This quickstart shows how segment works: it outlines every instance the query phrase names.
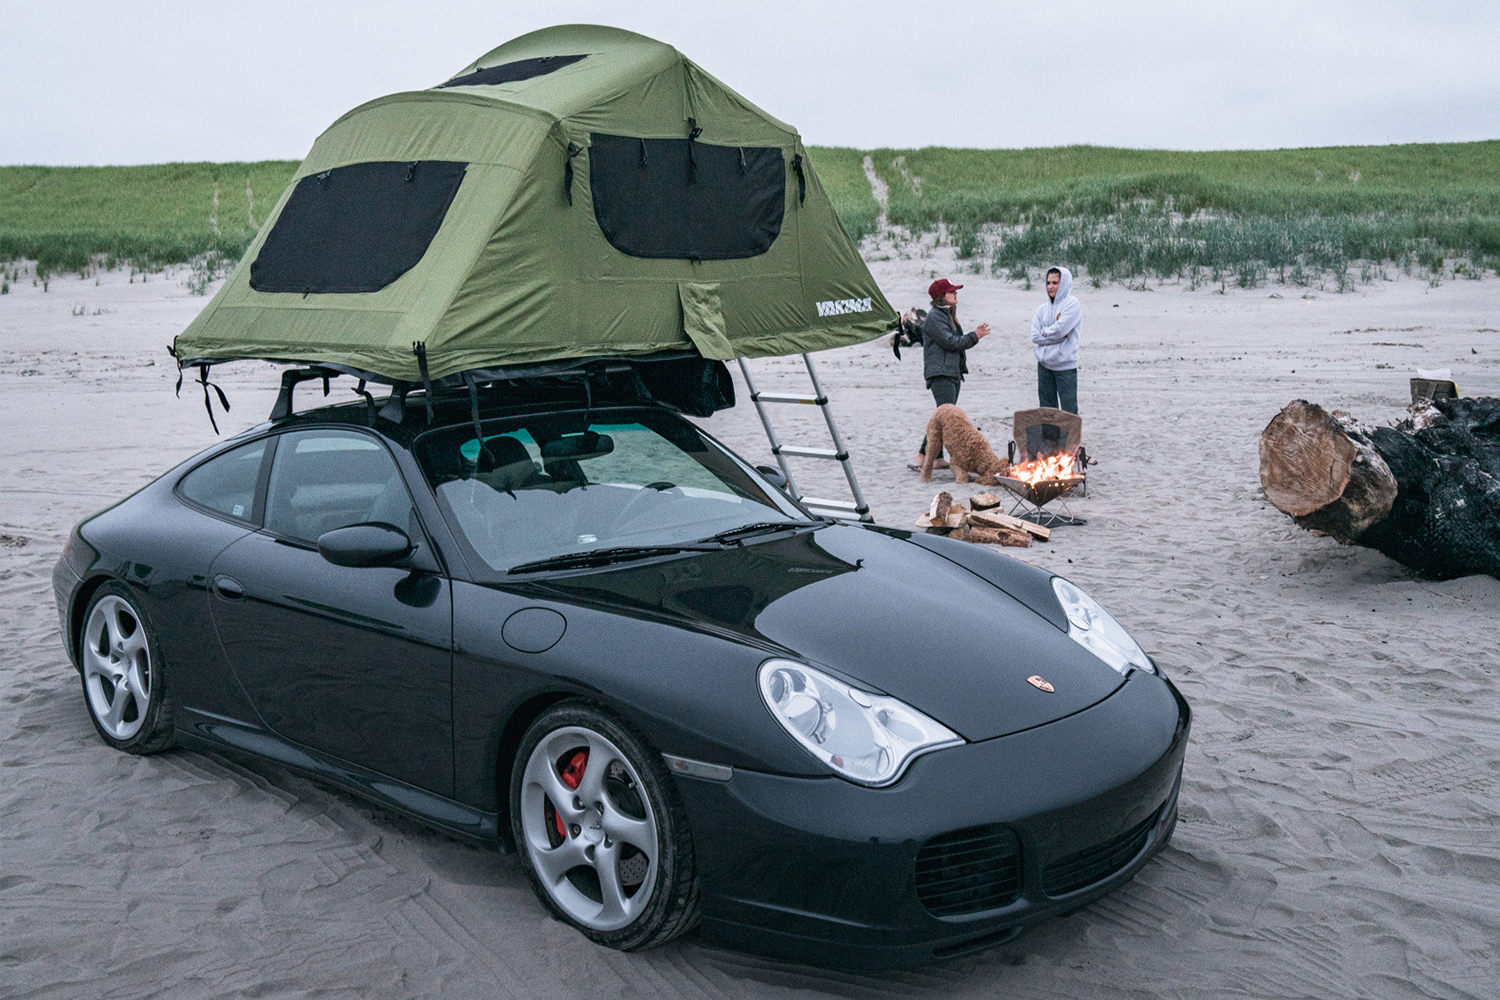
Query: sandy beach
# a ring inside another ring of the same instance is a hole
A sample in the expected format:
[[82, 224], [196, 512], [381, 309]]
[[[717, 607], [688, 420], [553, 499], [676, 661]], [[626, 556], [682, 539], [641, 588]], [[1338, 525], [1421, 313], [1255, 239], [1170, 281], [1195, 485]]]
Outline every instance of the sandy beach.
[[[1017, 555], [1076, 580], [1104, 603], [1178, 683], [1196, 712], [1175, 840], [1120, 892], [992, 951], [911, 972], [868, 976], [805, 968], [712, 948], [693, 938], [639, 955], [601, 950], [543, 912], [513, 857], [471, 848], [269, 764], [180, 751], [143, 759], [115, 753], [96, 737], [60, 640], [49, 575], [70, 527], [214, 441], [197, 385], [172, 394], [176, 372], [164, 348], [208, 300], [188, 293], [186, 271], [140, 277], [117, 271], [51, 279], [46, 292], [25, 277], [0, 298], [0, 763], [0, 997], [817, 997], [1500, 998], [1500, 580], [1421, 580], [1383, 556], [1301, 531], [1260, 496], [1256, 446], [1261, 428], [1288, 401], [1301, 397], [1379, 424], [1403, 415], [1413, 368], [1450, 368], [1464, 395], [1500, 395], [1500, 280], [1376, 280], [1343, 293], [1312, 287], [1078, 286], [1086, 322], [1079, 396], [1091, 468], [1088, 497], [1070, 504], [1087, 522]], [[817, 359], [869, 501], [879, 522], [907, 528], [939, 488], [963, 498], [982, 490], [939, 471], [929, 485], [907, 468], [931, 409], [917, 349], [898, 362], [881, 340]], [[1035, 404], [1035, 377], [1026, 324], [1044, 292], [980, 275], [959, 276], [947, 249], [874, 247], [871, 268], [896, 308], [924, 303], [927, 282], [944, 274], [961, 283], [960, 318], [996, 330], [974, 351], [960, 404], [1002, 451], [1012, 411]], [[235, 432], [266, 418], [277, 381], [272, 366], [241, 362], [214, 373], [234, 406], [219, 427]], [[770, 461], [758, 420], [743, 402], [703, 424], [748, 458]], [[799, 359], [752, 361], [763, 387], [798, 385]], [[798, 468], [806, 493], [840, 496], [837, 468]], [[786, 440], [826, 444], [814, 412], [783, 428]]]

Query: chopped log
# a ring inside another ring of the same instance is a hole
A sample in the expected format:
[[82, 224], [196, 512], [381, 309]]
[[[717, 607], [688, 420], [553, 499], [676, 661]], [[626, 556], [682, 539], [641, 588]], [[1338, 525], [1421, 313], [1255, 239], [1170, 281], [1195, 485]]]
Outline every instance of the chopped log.
[[1026, 532], [1041, 541], [1050, 540], [1051, 529], [1031, 522], [996, 511], [981, 511], [975, 510], [969, 517], [970, 522], [978, 526], [1005, 528]]
[[961, 505], [954, 505], [952, 495], [944, 490], [934, 497], [927, 514], [919, 516], [914, 523], [919, 527], [947, 530], [958, 526], [963, 523], [963, 518], [966, 512]]
[[1293, 401], [1266, 426], [1260, 441], [1261, 479], [1267, 499], [1303, 527], [1327, 533], [1340, 542], [1370, 547], [1436, 578], [1484, 572], [1500, 578], [1500, 398], [1458, 398], [1412, 404], [1410, 417], [1389, 428], [1367, 428], [1342, 411], [1329, 412], [1304, 400]]
[[1029, 533], [1006, 528], [984, 527], [966, 523], [949, 533], [949, 537], [977, 544], [997, 544], [1013, 547], [1030, 547], [1033, 539]]
[[989, 492], [977, 494], [970, 498], [969, 503], [971, 508], [976, 511], [987, 510], [995, 508], [1000, 506], [1002, 502], [1001, 498], [994, 494]]
[[1031, 533], [1023, 530], [1005, 529], [995, 529], [1000, 535], [1000, 544], [1004, 546], [1028, 548], [1032, 546], [1034, 537]]
[[975, 543], [999, 544], [1012, 547], [1030, 547], [1033, 539], [1029, 533], [1013, 529], [975, 526], [971, 526], [966, 540]]

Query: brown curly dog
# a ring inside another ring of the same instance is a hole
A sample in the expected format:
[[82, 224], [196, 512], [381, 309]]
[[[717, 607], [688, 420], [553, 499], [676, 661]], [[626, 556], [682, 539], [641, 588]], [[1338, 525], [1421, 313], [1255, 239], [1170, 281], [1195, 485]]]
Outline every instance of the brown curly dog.
[[927, 450], [920, 472], [921, 481], [930, 481], [935, 457], [942, 454], [944, 447], [948, 450], [951, 468], [958, 484], [968, 483], [971, 473], [982, 485], [997, 485], [995, 475], [1009, 472], [1010, 462], [996, 455], [986, 438], [972, 423], [961, 409], [953, 404], [943, 404], [935, 410], [927, 426]]

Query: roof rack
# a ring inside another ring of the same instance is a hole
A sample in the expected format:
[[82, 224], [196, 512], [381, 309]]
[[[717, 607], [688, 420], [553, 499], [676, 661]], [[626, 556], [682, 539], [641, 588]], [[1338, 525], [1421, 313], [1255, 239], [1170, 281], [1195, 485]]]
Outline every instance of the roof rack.
[[[268, 418], [274, 422], [290, 419], [295, 413], [295, 387], [304, 382], [322, 380], [324, 397], [330, 393], [330, 380], [344, 375], [360, 380], [356, 392], [364, 395], [369, 406], [371, 425], [377, 417], [398, 424], [404, 421], [409, 393], [421, 391], [420, 400], [429, 410], [434, 403], [466, 398], [482, 389], [491, 390], [505, 385], [563, 383], [596, 386], [646, 402], [655, 402], [685, 414], [703, 417], [734, 405], [734, 385], [723, 362], [705, 360], [695, 351], [673, 351], [638, 357], [593, 357], [531, 365], [475, 369], [428, 381], [424, 384], [396, 380], [335, 364], [312, 364], [283, 370], [279, 393]], [[390, 385], [390, 396], [378, 410], [366, 386], [369, 382]], [[199, 362], [202, 367], [214, 362]]]

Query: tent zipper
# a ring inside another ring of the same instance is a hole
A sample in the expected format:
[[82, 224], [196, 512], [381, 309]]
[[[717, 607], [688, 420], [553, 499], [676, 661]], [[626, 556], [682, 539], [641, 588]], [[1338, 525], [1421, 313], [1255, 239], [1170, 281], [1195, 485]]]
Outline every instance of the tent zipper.
[[582, 147], [570, 141], [567, 147], [564, 174], [564, 190], [566, 201], [569, 206], [573, 205], [572, 188], [574, 176], [573, 158], [583, 151]]

